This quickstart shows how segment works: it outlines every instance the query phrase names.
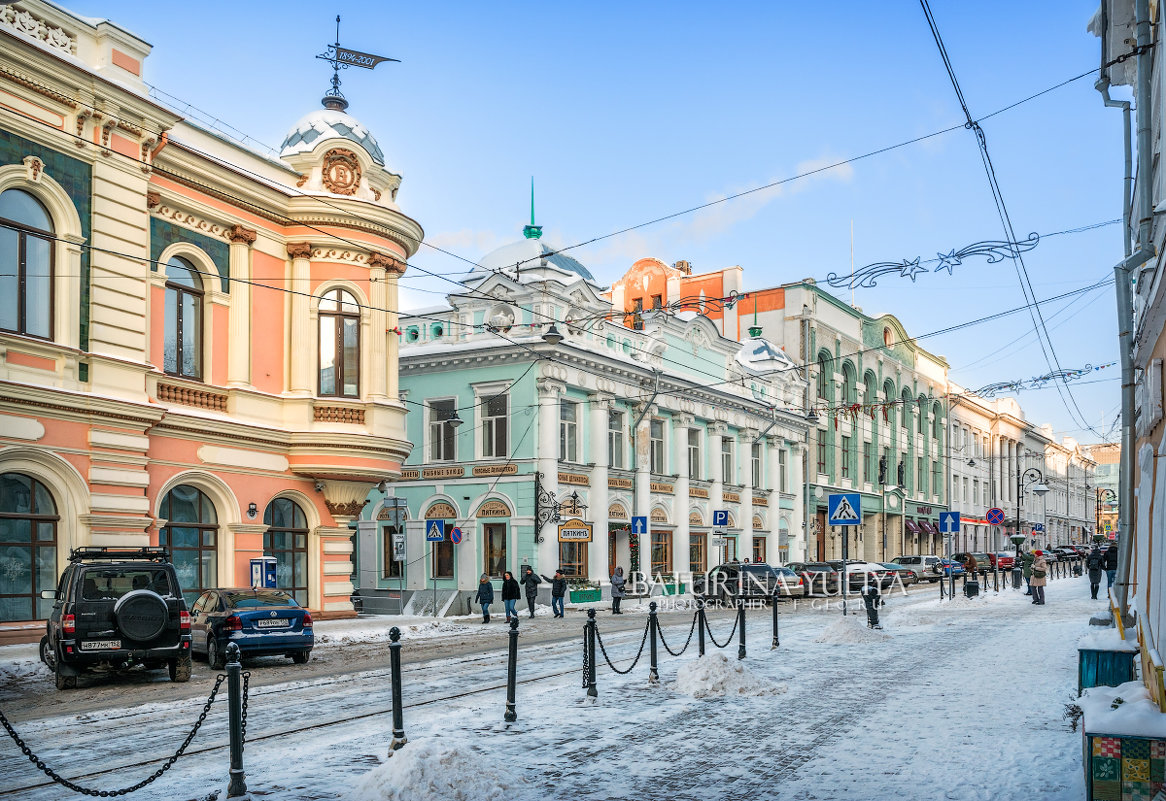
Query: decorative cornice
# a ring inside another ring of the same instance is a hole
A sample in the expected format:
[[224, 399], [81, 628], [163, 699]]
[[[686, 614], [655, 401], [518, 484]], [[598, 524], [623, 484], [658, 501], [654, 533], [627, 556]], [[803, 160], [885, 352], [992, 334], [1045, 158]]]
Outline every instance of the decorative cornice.
[[[218, 238], [227, 238], [229, 229], [223, 224], [211, 221], [191, 213], [172, 208], [160, 201], [157, 206], [150, 209], [154, 215], [164, 219]], [[149, 204], [149, 195], [147, 195], [147, 204]]]
[[354, 517], [359, 515], [361, 511], [368, 501], [366, 499], [362, 501], [356, 501], [335, 503], [331, 501], [325, 500], [325, 504], [330, 514], [337, 516], [341, 516]]
[[399, 276], [404, 274], [406, 270], [406, 264], [397, 258], [374, 252], [369, 254], [368, 259], [369, 266], [383, 268], [388, 272], [392, 273]]
[[238, 224], [234, 224], [226, 233], [227, 239], [233, 243], [251, 245], [257, 240], [257, 231], [250, 229]]
[[75, 100], [64, 94], [41, 84], [25, 74], [10, 68], [2, 67], [0, 71], [0, 76], [4, 76], [11, 81], [41, 95], [51, 99], [71, 109], [75, 109], [79, 106]]
[[75, 35], [25, 10], [7, 4], [0, 7], [0, 25], [7, 27], [23, 35], [37, 40], [51, 49], [73, 57], [77, 56], [77, 40]]
[[160, 205], [161, 201], [161, 196], [159, 192], [152, 190], [147, 190], [146, 195], [146, 204], [148, 209], [152, 210]]
[[296, 243], [289, 243], [286, 245], [288, 257], [292, 259], [309, 259], [312, 255], [311, 244], [304, 242], [298, 242]]

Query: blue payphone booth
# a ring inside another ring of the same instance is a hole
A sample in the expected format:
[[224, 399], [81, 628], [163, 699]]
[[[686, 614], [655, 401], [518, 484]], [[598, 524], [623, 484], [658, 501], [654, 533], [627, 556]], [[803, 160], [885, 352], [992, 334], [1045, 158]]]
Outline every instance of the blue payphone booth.
[[250, 559], [251, 579], [251, 586], [255, 588], [277, 588], [276, 571], [277, 561], [275, 557], [266, 556]]

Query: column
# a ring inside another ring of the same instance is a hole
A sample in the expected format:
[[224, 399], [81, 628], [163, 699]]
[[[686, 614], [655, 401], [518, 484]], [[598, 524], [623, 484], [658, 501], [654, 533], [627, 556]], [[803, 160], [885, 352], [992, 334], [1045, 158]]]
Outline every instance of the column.
[[608, 583], [607, 566], [608, 510], [609, 505], [608, 488], [608, 465], [607, 442], [608, 419], [613, 400], [612, 395], [596, 394], [590, 398], [589, 421], [590, 426], [589, 437], [590, 459], [594, 465], [591, 476], [590, 516], [593, 526], [592, 540], [588, 547], [588, 579]]
[[316, 384], [312, 376], [312, 367], [316, 348], [313, 342], [310, 309], [310, 243], [298, 243], [288, 243], [287, 248], [288, 256], [292, 261], [290, 286], [292, 291], [290, 303], [290, 365], [289, 388], [291, 394], [301, 396], [313, 396]]
[[639, 555], [639, 570], [646, 575], [650, 570], [650, 481], [650, 419], [652, 413], [650, 409], [633, 433], [635, 440], [635, 487], [633, 516], [649, 516], [648, 532], [643, 539], [633, 530], [629, 529], [629, 546], [633, 543], [637, 544]]
[[[693, 415], [678, 415], [673, 417], [673, 450], [678, 477], [674, 487], [673, 516], [676, 524], [673, 546], [673, 569], [677, 574], [679, 581], [681, 573], [687, 574], [690, 567], [690, 549], [691, 537], [689, 513], [690, 467], [688, 459], [688, 432], [696, 425]], [[683, 581], [688, 588], [692, 586], [690, 577], [685, 576], [688, 580]]]
[[753, 559], [753, 495], [752, 444], [759, 434], [759, 430], [746, 428], [738, 442], [737, 453], [745, 450], [744, 458], [738, 457], [739, 469], [743, 469], [740, 509], [741, 525], [745, 542], [739, 544], [739, 557], [742, 561], [746, 558]]
[[369, 379], [365, 386], [368, 398], [383, 400], [386, 396], [387, 355], [388, 342], [397, 336], [388, 330], [386, 273], [385, 266], [390, 260], [381, 254], [375, 252], [368, 255], [369, 273], [369, 305], [368, 326], [362, 326], [362, 342], [367, 342], [368, 354], [362, 354], [362, 359], [367, 365]]
[[809, 521], [806, 516], [806, 506], [807, 502], [804, 461], [807, 457], [808, 447], [804, 442], [789, 443], [787, 465], [790, 491], [795, 495], [790, 533], [791, 541], [789, 561], [807, 561], [811, 552]]
[[[558, 434], [560, 394], [566, 390], [560, 383], [544, 378], [537, 380], [539, 409], [538, 413], [537, 468], [541, 475], [541, 488], [557, 500], [559, 492], [558, 479]], [[534, 568], [538, 570], [552, 570], [557, 566], [558, 556], [557, 528], [553, 521], [549, 521], [540, 529]]]
[[[778, 438], [770, 435], [763, 442], [762, 460], [767, 463], [768, 479], [767, 483], [771, 489], [768, 495], [768, 510], [769, 528], [767, 542], [768, 561], [772, 565], [781, 564], [780, 556], [780, 527], [781, 513], [780, 472], [780, 452], [784, 443]], [[790, 455], [787, 453], [787, 471], [790, 463]], [[787, 481], [792, 475], [791, 471], [787, 476]], [[795, 533], [792, 527], [791, 535]]]
[[[374, 385], [374, 392], [381, 392], [390, 399], [395, 400], [399, 399], [398, 353], [400, 338], [394, 331], [399, 326], [399, 317], [397, 311], [399, 307], [399, 280], [408, 267], [405, 262], [396, 258], [373, 253], [369, 263], [383, 270], [383, 302], [373, 302], [374, 307], [384, 309], [382, 320], [384, 335], [384, 351], [378, 358], [381, 375], [379, 379], [374, 373], [374, 381], [381, 381]], [[373, 284], [373, 296], [377, 297], [376, 291], [379, 284]], [[377, 327], [373, 329], [380, 336], [381, 327]]]
[[[721, 421], [708, 426], [708, 441], [706, 446], [709, 456], [710, 478], [711, 482], [709, 492], [710, 523], [717, 510], [725, 508], [724, 499], [724, 483], [721, 439], [728, 434], [727, 426]], [[726, 550], [724, 546], [714, 549], [711, 541], [720, 533], [721, 538], [727, 536], [727, 526], [723, 529], [714, 526], [710, 530], [708, 554], [709, 566], [712, 567], [724, 561]]]
[[234, 225], [227, 233], [229, 241], [229, 272], [232, 279], [230, 286], [231, 301], [230, 305], [227, 377], [227, 387], [245, 387], [250, 385], [250, 369], [252, 341], [251, 334], [251, 245], [257, 240], [257, 232], [239, 225]]

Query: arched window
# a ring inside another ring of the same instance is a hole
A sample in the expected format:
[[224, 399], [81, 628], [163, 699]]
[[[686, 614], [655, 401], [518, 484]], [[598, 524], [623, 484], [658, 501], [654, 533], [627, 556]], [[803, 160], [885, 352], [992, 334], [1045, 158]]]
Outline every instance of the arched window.
[[308, 605], [308, 588], [307, 545], [308, 531], [305, 513], [297, 504], [287, 498], [277, 498], [266, 506], [263, 521], [268, 528], [263, 537], [264, 556], [273, 556], [277, 559], [276, 568], [277, 586], [291, 594], [303, 607]]
[[857, 402], [857, 381], [855, 372], [853, 366], [848, 362], [844, 362], [842, 367], [843, 377], [843, 401], [848, 404], [853, 404]]
[[[889, 404], [893, 404], [896, 396], [893, 383], [888, 379], [884, 384], [883, 391], [884, 399], [884, 403]], [[892, 405], [884, 406], [886, 413], [886, 419], [892, 436], [894, 436], [895, 424], [895, 407]]]
[[360, 323], [359, 306], [350, 294], [340, 289], [327, 291], [321, 298], [319, 306], [319, 396], [359, 397], [359, 327]]
[[940, 421], [942, 409], [939, 403], [935, 402], [932, 409], [933, 414], [931, 422], [931, 435], [934, 441], [942, 446], [941, 437], [941, 428]]
[[160, 515], [168, 524], [160, 531], [159, 544], [169, 548], [183, 594], [190, 605], [203, 590], [217, 586], [217, 516], [211, 499], [197, 488], [189, 485], [179, 485], [167, 493], [161, 504]]
[[0, 193], [0, 266], [0, 330], [46, 339], [52, 339], [53, 261], [53, 227], [51, 217], [43, 205], [30, 193], [17, 189], [9, 189]]
[[927, 415], [927, 398], [921, 395], [918, 399], [917, 420], [917, 433], [921, 435], [925, 434], [925, 422]]
[[0, 591], [0, 621], [28, 620], [47, 618], [54, 602], [39, 598], [40, 590], [55, 589], [57, 580], [56, 548], [58, 515], [54, 501], [48, 489], [37, 480], [19, 473], [0, 474]]
[[202, 379], [202, 327], [203, 295], [202, 282], [197, 271], [191, 263], [180, 257], [174, 256], [166, 263], [164, 348], [163, 355], [163, 369], [165, 373], [195, 379]]
[[832, 370], [831, 359], [828, 353], [822, 351], [818, 358], [817, 396], [822, 399], [829, 399], [829, 392]]

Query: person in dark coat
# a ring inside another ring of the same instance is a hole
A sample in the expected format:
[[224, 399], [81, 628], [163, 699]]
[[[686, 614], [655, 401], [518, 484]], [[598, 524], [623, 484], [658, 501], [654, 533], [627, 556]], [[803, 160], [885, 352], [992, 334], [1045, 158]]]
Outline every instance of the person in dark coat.
[[1030, 551], [1022, 551], [1021, 555], [1022, 573], [1026, 583], [1026, 590], [1025, 595], [1032, 595], [1031, 585], [1032, 567], [1035, 557]]
[[564, 618], [564, 600], [567, 589], [567, 581], [561, 569], [556, 571], [553, 578], [542, 577], [551, 584], [552, 610], [556, 618]]
[[1100, 548], [1095, 545], [1090, 552], [1085, 561], [1085, 566], [1087, 570], [1091, 589], [1091, 599], [1097, 599], [1102, 574], [1104, 567], [1104, 556]]
[[521, 596], [520, 584], [515, 579], [510, 571], [504, 571], [501, 595], [503, 601], [506, 614], [506, 621], [509, 625], [512, 617], [517, 617], [516, 608], [516, 604]]
[[1118, 564], [1118, 549], [1116, 544], [1111, 544], [1106, 550], [1104, 554], [1104, 568], [1107, 578], [1107, 589], [1112, 587], [1115, 581]]
[[489, 578], [488, 574], [483, 573], [480, 578], [480, 581], [475, 599], [475, 601], [482, 606], [483, 622], [485, 624], [490, 622], [489, 607], [494, 600], [494, 590]]
[[542, 582], [538, 575], [534, 574], [532, 569], [528, 566], [522, 579], [522, 583], [528, 606], [530, 619], [535, 617], [535, 605], [537, 597], [538, 585]]
[[972, 578], [974, 580], [978, 572], [978, 564], [973, 554], [969, 553], [967, 556], [967, 560], [965, 564], [965, 568]]
[[622, 614], [620, 608], [620, 604], [625, 594], [626, 579], [625, 579], [622, 567], [616, 567], [614, 574], [610, 578], [611, 584], [612, 614]]

